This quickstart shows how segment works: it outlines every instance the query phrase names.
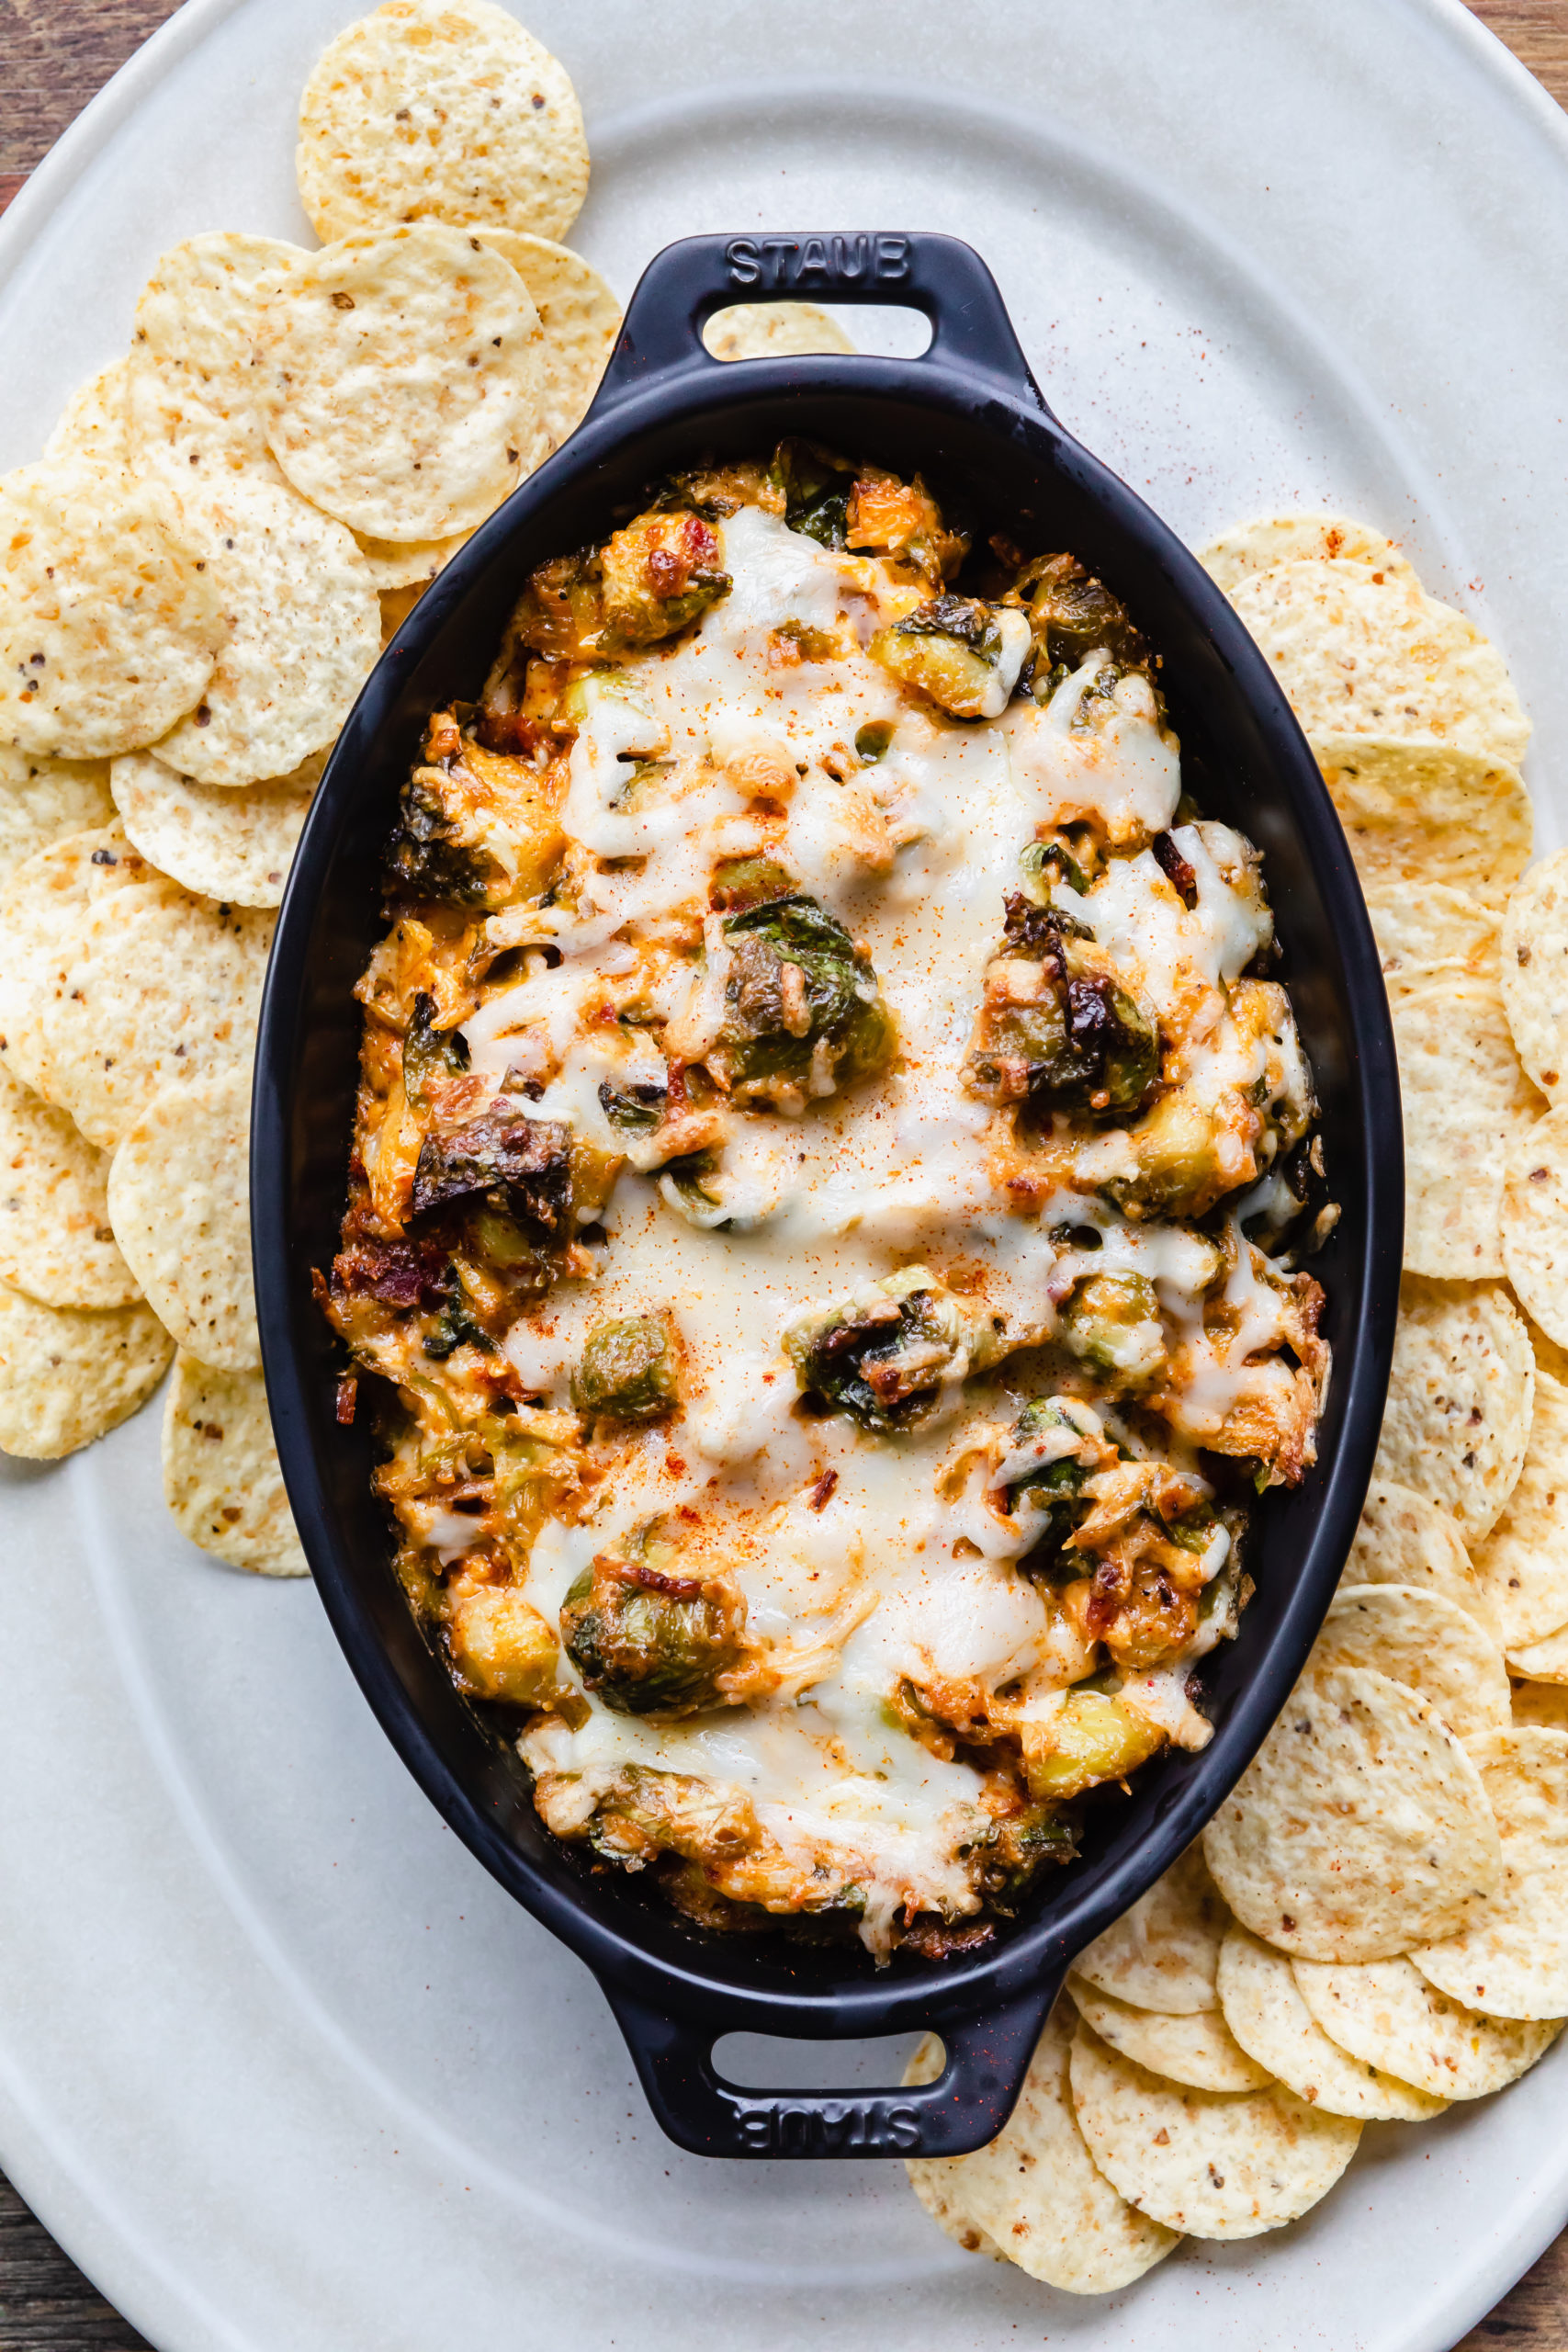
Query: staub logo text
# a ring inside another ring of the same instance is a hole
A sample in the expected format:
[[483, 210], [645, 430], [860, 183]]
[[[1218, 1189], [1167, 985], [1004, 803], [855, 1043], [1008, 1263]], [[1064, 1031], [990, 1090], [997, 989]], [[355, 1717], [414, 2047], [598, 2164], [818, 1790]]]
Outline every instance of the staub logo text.
[[906, 2104], [873, 2099], [796, 2106], [787, 2101], [750, 2107], [739, 2116], [739, 2131], [748, 2146], [755, 2152], [781, 2155], [806, 2155], [851, 2150], [914, 2152], [919, 2143], [919, 2130], [917, 2110]]
[[907, 278], [909, 271], [909, 240], [905, 236], [861, 233], [789, 238], [779, 236], [733, 239], [726, 247], [726, 260], [731, 282], [738, 287], [850, 288], [873, 281], [892, 282]]

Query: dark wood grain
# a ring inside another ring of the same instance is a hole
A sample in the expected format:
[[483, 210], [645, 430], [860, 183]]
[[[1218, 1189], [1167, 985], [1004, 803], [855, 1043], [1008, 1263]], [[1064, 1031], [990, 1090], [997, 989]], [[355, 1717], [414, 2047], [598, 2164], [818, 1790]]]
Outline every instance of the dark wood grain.
[[[167, 0], [0, 0], [0, 211], [82, 107], [143, 40], [174, 11]], [[0, 2177], [0, 2352], [152, 2352], [145, 2340], [110, 2308]], [[1568, 2237], [1567, 2233], [1454, 2352], [1568, 2352]], [[1568, 107], [1568, 0], [1472, 0], [1475, 13], [1506, 42], [1561, 104]]]

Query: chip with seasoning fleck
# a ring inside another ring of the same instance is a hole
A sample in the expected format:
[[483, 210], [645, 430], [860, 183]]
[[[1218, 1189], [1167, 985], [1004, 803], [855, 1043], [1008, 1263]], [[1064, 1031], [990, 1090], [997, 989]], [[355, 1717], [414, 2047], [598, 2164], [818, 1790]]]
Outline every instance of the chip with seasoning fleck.
[[1450, 1279], [1495, 1278], [1505, 1272], [1501, 1219], [1506, 1170], [1545, 1105], [1519, 1064], [1497, 986], [1480, 979], [1437, 983], [1406, 996], [1393, 1010], [1393, 1027], [1399, 1065], [1404, 1137], [1406, 1188], [1404, 1266], [1415, 1273]]
[[245, 907], [276, 907], [281, 901], [292, 857], [328, 754], [318, 751], [288, 775], [243, 787], [201, 785], [175, 772], [152, 753], [129, 754], [112, 763], [110, 787], [126, 832], [152, 865], [191, 892]]
[[151, 1098], [118, 1145], [107, 1176], [107, 1204], [115, 1237], [150, 1301], [175, 1340], [214, 1370], [241, 1371], [257, 1366], [260, 1357], [251, 1261], [248, 1185], [250, 1070], [242, 1067], [205, 1079], [176, 1080]]
[[1458, 1524], [1448, 1512], [1413, 1490], [1391, 1479], [1373, 1478], [1341, 1578], [1341, 1586], [1386, 1583], [1431, 1591], [1468, 1611], [1494, 1641], [1500, 1638], [1496, 1618], [1476, 1576]]
[[1227, 596], [1250, 575], [1270, 571], [1280, 564], [1305, 560], [1357, 564], [1386, 579], [1404, 579], [1417, 585], [1415, 571], [1393, 541], [1371, 526], [1338, 514], [1287, 510], [1226, 530], [1197, 551], [1198, 559]]
[[1323, 1964], [1299, 1959], [1292, 1963], [1297, 1984], [1312, 2015], [1329, 2038], [1354, 2058], [1446, 2100], [1462, 2100], [1486, 2096], [1516, 2079], [1536, 2063], [1561, 2030], [1561, 2022], [1523, 2023], [1480, 2013], [1438, 1992], [1405, 1956], [1397, 1956], [1360, 1965]]
[[1438, 1991], [1490, 2016], [1559, 2024], [1568, 2013], [1568, 1733], [1537, 1725], [1495, 1731], [1471, 1744], [1499, 1828], [1503, 1865], [1501, 1882], [1474, 1919], [1456, 1937], [1412, 1950], [1414, 1963]]
[[1501, 1283], [1444, 1284], [1407, 1275], [1401, 1286], [1400, 1314], [1376, 1471], [1427, 1498], [1453, 1515], [1468, 1545], [1486, 1534], [1503, 1513], [1520, 1475], [1529, 1441], [1536, 1376], [1535, 1360], [1523, 1318]]
[[218, 1372], [181, 1350], [165, 1405], [162, 1445], [164, 1498], [176, 1522], [192, 1543], [231, 1566], [271, 1576], [299, 1576], [309, 1572], [284, 1490], [261, 1371]]
[[142, 1303], [96, 1310], [52, 1306], [32, 1299], [9, 1283], [0, 1279], [0, 1452], [32, 1460], [56, 1460], [91, 1442], [130, 1418], [154, 1390], [172, 1357], [173, 1344], [151, 1308]]
[[1497, 979], [1501, 915], [1470, 892], [1441, 882], [1412, 883], [1371, 884], [1365, 896], [1391, 1002], [1437, 979]]
[[0, 1057], [18, 1080], [49, 1100], [54, 1100], [41, 1030], [43, 1007], [72, 959], [91, 907], [108, 891], [141, 880], [148, 870], [141, 854], [131, 849], [118, 823], [68, 834], [23, 860], [0, 889]]
[[1312, 747], [1343, 823], [1361, 882], [1369, 889], [1438, 886], [1461, 891], [1499, 911], [1529, 860], [1534, 824], [1528, 795], [1517, 769], [1506, 762], [1462, 747], [1314, 731]]
[[1507, 907], [1501, 942], [1501, 974], [1504, 1001], [1520, 1057], [1529, 1073], [1549, 1096], [1556, 1099], [1568, 1084], [1568, 851], [1559, 851], [1532, 868], [1512, 895]]
[[0, 888], [21, 863], [39, 850], [72, 834], [109, 823], [115, 814], [105, 762], [70, 762], [25, 753], [10, 746], [0, 744]]
[[1560, 1346], [1568, 1345], [1568, 1105], [1564, 1103], [1516, 1136], [1510, 1150], [1501, 1207], [1501, 1243], [1505, 1271], [1521, 1304], [1548, 1338]]
[[1435, 1709], [1450, 1730], [1463, 1741], [1508, 1723], [1510, 1691], [1500, 1649], [1468, 1611], [1435, 1593], [1387, 1583], [1339, 1587], [1314, 1649], [1311, 1670], [1338, 1665], [1368, 1667], [1414, 1690]]
[[574, 432], [598, 387], [620, 326], [622, 311], [611, 288], [600, 273], [579, 255], [550, 239], [510, 231], [486, 229], [480, 238], [514, 266], [538, 312], [541, 325], [539, 406], [536, 416], [553, 447], [558, 447]]
[[1259, 2087], [1272, 2078], [1270, 2070], [1256, 2062], [1235, 2040], [1219, 2008], [1179, 2017], [1142, 2008], [1100, 1992], [1079, 1976], [1068, 1981], [1077, 2011], [1104, 2042], [1147, 2069], [1175, 2082], [1208, 2090], [1240, 2091]]
[[1497, 1616], [1507, 1655], [1517, 1657], [1522, 1645], [1537, 1642], [1568, 1623], [1568, 1389], [1543, 1370], [1536, 1371], [1533, 1409], [1521, 1471], [1502, 1516], [1472, 1554], [1477, 1576]]
[[67, 1114], [37, 1096], [0, 1065], [0, 1276], [44, 1306], [99, 1308], [134, 1304], [141, 1296], [140, 1286], [115, 1242], [107, 1201], [107, 1159], [81, 1135]]
[[1234, 1922], [1222, 1947], [1217, 1984], [1226, 2023], [1237, 2042], [1291, 2090], [1314, 2107], [1362, 2121], [1382, 2120], [1419, 2120], [1441, 2113], [1449, 2102], [1351, 2056], [1324, 2033], [1300, 1991], [1292, 1960]]
[[1216, 2008], [1215, 1971], [1227, 1920], [1225, 1906], [1210, 1876], [1201, 1842], [1194, 1843], [1136, 1903], [1077, 1957], [1075, 1971], [1100, 1992], [1136, 2006], [1172, 2014], [1197, 2014]]
[[263, 302], [305, 257], [302, 248], [277, 239], [219, 231], [192, 238], [161, 254], [139, 300], [123, 395], [130, 463], [164, 480], [183, 503], [194, 491], [204, 497], [243, 474], [276, 482], [280, 477], [268, 451], [257, 395], [255, 347]]

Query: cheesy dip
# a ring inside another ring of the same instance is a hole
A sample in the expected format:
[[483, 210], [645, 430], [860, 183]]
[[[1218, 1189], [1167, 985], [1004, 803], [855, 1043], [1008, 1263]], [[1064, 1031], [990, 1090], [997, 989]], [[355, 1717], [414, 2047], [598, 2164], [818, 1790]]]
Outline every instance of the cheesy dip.
[[388, 857], [389, 929], [362, 982], [364, 1057], [342, 1250], [321, 1295], [354, 1360], [339, 1414], [372, 1373], [400, 1577], [460, 1685], [516, 1742], [548, 1829], [657, 1883], [690, 1917], [715, 1927], [794, 1926], [938, 1952], [984, 1939], [1045, 1864], [1069, 1858], [1086, 1793], [1209, 1736], [1193, 1668], [1239, 1621], [1249, 1499], [1310, 1466], [1326, 1370], [1319, 1286], [1280, 1248], [1321, 1174], [1314, 1107], [1255, 849], [1188, 803], [1152, 657], [1125, 610], [1069, 555], [970, 543], [916, 480], [787, 442], [770, 459], [682, 476], [599, 545], [543, 563], [528, 582], [479, 704], [434, 713]]

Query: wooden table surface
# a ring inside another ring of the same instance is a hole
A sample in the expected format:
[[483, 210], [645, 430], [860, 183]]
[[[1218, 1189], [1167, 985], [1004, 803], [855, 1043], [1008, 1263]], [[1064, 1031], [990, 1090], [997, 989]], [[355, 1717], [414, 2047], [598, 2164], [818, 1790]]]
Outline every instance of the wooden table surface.
[[[143, 40], [174, 11], [169, 0], [0, 0], [0, 211], [75, 114]], [[0, 2352], [152, 2352], [152, 2346], [96, 2292], [0, 2175]], [[1568, 2236], [1567, 2232], [1455, 2352], [1568, 2352]], [[1475, 13], [1506, 41], [1562, 106], [1568, 107], [1568, 0], [1471, 0]]]

